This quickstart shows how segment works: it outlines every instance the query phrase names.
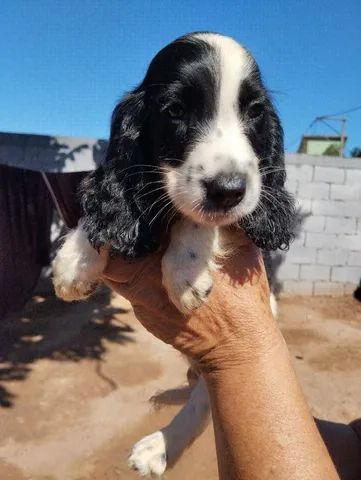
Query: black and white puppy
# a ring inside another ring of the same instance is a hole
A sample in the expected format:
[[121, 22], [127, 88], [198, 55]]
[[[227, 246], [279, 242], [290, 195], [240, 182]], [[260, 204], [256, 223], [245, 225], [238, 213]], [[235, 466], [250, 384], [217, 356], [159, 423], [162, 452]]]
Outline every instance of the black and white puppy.
[[[157, 249], [166, 230], [171, 228], [171, 241], [162, 261], [163, 283], [171, 299], [179, 310], [187, 314], [204, 302], [212, 287], [212, 270], [215, 266], [214, 257], [225, 247], [230, 225], [242, 228], [257, 246], [265, 250], [287, 248], [292, 237], [295, 213], [293, 200], [284, 187], [286, 174], [284, 165], [283, 134], [279, 119], [263, 84], [258, 66], [250, 53], [233, 39], [215, 33], [193, 33], [177, 39], [159, 52], [152, 61], [141, 84], [122, 99], [113, 112], [110, 139], [106, 159], [102, 166], [88, 176], [82, 186], [81, 200], [83, 215], [78, 227], [68, 235], [54, 262], [54, 283], [57, 294], [67, 301], [87, 297], [94, 289], [105, 264], [96, 249], [106, 244], [114, 253], [135, 258]], [[200, 379], [186, 405], [169, 427], [145, 438], [134, 447], [129, 463], [142, 474], [163, 474], [167, 462], [177, 457], [197, 434], [205, 423], [208, 401], [204, 381]]]

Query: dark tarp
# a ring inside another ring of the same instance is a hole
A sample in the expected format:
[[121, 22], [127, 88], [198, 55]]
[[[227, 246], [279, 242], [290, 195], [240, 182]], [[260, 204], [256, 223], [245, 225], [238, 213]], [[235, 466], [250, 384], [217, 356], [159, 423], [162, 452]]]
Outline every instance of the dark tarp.
[[53, 218], [54, 206], [57, 207], [67, 226], [71, 228], [76, 226], [79, 213], [76, 192], [80, 181], [84, 176], [86, 172], [67, 173], [43, 173], [0, 165], [0, 318], [8, 312], [21, 309], [30, 296], [38, 280], [42, 267], [49, 265], [50, 239], [50, 229]]

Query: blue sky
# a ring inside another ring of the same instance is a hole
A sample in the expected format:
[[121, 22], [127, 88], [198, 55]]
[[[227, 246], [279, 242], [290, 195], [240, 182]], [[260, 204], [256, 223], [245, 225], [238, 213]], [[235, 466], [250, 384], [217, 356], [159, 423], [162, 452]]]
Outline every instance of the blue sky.
[[[287, 149], [294, 152], [301, 136], [315, 116], [342, 111], [361, 104], [361, 0], [318, 0], [310, 1], [244, 0], [209, 1], [168, 0], [129, 1], [112, 0], [0, 0], [0, 131], [5, 131], [99, 137], [107, 138], [110, 114], [117, 99], [142, 79], [149, 61], [160, 48], [181, 34], [197, 30], [217, 31], [232, 36], [249, 48], [260, 64], [267, 86], [275, 92], [274, 97], [284, 125]], [[361, 146], [361, 110], [348, 115], [348, 137], [347, 151], [354, 146]]]

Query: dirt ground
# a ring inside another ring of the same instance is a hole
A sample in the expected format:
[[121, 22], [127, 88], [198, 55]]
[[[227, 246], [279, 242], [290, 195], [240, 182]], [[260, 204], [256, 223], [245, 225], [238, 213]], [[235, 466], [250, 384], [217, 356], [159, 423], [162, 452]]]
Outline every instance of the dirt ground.
[[[155, 392], [185, 385], [186, 364], [178, 353], [154, 339], [136, 322], [127, 303], [119, 297], [112, 298], [105, 290], [86, 303], [66, 304], [49, 295], [36, 295], [20, 313], [9, 316], [0, 326], [0, 480], [114, 480], [139, 478], [127, 469], [126, 460], [129, 449], [139, 438], [164, 426], [178, 410], [182, 395], [171, 396], [172, 404], [155, 410], [148, 400]], [[339, 421], [349, 421], [361, 415], [361, 305], [350, 297], [342, 298], [295, 298], [282, 300], [279, 304], [279, 320], [293, 358], [295, 366], [313, 413], [321, 417]], [[183, 456], [174, 468], [167, 472], [165, 478], [170, 480], [199, 479], [216, 480], [217, 474], [212, 425]], [[165, 395], [164, 404], [170, 402]]]

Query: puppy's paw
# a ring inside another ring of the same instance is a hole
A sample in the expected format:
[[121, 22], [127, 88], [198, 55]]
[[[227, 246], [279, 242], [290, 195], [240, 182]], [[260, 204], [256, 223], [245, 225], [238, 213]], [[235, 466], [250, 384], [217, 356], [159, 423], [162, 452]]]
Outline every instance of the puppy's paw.
[[194, 310], [200, 307], [206, 300], [212, 289], [213, 283], [211, 272], [208, 270], [204, 270], [194, 282], [185, 281], [186, 286], [181, 293], [179, 300], [178, 299], [180, 308], [183, 313], [190, 313]]
[[75, 281], [71, 283], [66, 283], [54, 277], [53, 281], [54, 287], [55, 292], [58, 298], [69, 302], [79, 300], [83, 300], [89, 297], [96, 289], [99, 283], [98, 281], [90, 283], [81, 281]]
[[101, 256], [90, 244], [87, 238], [86, 232], [82, 228], [80, 223], [77, 228], [71, 231], [66, 235], [64, 243], [58, 251], [56, 256], [52, 264], [53, 270], [53, 282], [56, 295], [66, 301], [73, 301], [87, 298], [93, 293], [99, 283], [99, 278], [104, 269], [106, 262], [106, 258]]
[[128, 466], [138, 472], [142, 476], [153, 475], [160, 476], [165, 472], [167, 465], [167, 456], [165, 439], [163, 434], [160, 430], [143, 438], [135, 444], [128, 459]]
[[194, 310], [200, 307], [206, 300], [212, 289], [213, 281], [210, 269], [206, 268], [193, 278], [186, 270], [182, 270], [166, 273], [165, 267], [163, 270], [163, 283], [171, 300], [180, 311], [185, 314], [189, 314]]
[[99, 284], [99, 280], [86, 280], [74, 270], [73, 272], [65, 263], [62, 263], [61, 258], [56, 257], [52, 264], [53, 270], [53, 283], [55, 292], [58, 297], [66, 301], [74, 301], [88, 298], [95, 290]]

